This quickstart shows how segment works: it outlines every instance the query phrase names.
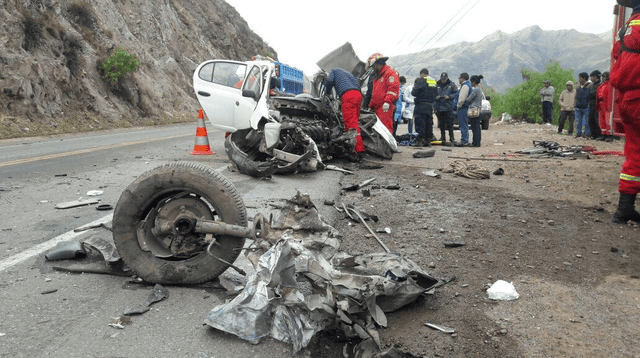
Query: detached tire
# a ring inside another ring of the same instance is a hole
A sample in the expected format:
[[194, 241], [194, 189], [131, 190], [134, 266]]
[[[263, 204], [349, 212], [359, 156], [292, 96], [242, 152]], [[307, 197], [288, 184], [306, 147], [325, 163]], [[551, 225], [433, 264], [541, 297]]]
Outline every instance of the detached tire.
[[[241, 197], [231, 182], [211, 168], [197, 163], [177, 162], [156, 168], [141, 175], [123, 192], [115, 208], [113, 219], [113, 236], [115, 245], [125, 264], [141, 278], [152, 283], [171, 284], [195, 284], [209, 281], [223, 273], [229, 266], [217, 260], [200, 247], [198, 251], [185, 258], [167, 257], [166, 238], [164, 242], [152, 234], [150, 229], [153, 225], [153, 218], [157, 217], [165, 206], [175, 205], [179, 201], [188, 203], [179, 207], [183, 210], [190, 210], [198, 217], [246, 227], [247, 223], [246, 209]], [[212, 246], [211, 253], [230, 263], [234, 263], [244, 244], [245, 238], [215, 235], [217, 245]]]

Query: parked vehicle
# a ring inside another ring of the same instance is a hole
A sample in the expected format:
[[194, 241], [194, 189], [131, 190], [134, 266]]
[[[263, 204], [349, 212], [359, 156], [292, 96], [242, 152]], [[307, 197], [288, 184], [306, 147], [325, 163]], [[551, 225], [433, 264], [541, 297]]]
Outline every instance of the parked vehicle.
[[[323, 96], [322, 76], [316, 76], [312, 84], [312, 94], [292, 94], [269, 90], [274, 89], [275, 71], [275, 62], [267, 58], [258, 58], [253, 61], [210, 60], [202, 63], [196, 68], [193, 77], [193, 86], [197, 97], [212, 126], [228, 133], [225, 143], [225, 151], [240, 172], [254, 176], [263, 177], [278, 173], [313, 171], [324, 168], [327, 161], [351, 152], [355, 140], [355, 133], [345, 131], [338, 99], [332, 96]], [[373, 112], [362, 110], [359, 120], [363, 142], [367, 153], [390, 160], [398, 148], [394, 137]]]

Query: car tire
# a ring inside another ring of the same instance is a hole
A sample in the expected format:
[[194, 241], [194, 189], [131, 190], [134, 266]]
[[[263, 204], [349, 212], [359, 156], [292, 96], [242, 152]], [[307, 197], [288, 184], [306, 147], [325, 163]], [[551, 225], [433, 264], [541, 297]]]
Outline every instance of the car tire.
[[489, 128], [490, 121], [490, 117], [486, 117], [482, 122], [481, 127], [482, 125], [482, 130], [488, 130]]
[[[115, 245], [125, 264], [142, 279], [151, 283], [170, 284], [195, 284], [209, 281], [223, 273], [230, 266], [209, 255], [206, 249], [191, 253], [188, 258], [169, 257], [161, 258], [149, 248], [154, 246], [169, 251], [168, 247], [162, 248], [149, 227], [155, 224], [145, 225], [146, 221], [153, 222], [152, 217], [159, 217], [164, 207], [168, 207], [172, 201], [182, 200], [197, 203], [192, 206], [202, 210], [195, 216], [240, 226], [247, 227], [247, 218], [246, 209], [241, 197], [231, 182], [215, 170], [201, 164], [185, 162], [175, 162], [151, 170], [143, 174], [127, 187], [120, 197], [113, 214], [113, 236]], [[215, 235], [216, 244], [210, 248], [211, 254], [230, 263], [234, 262], [240, 253], [245, 241], [242, 237]]]

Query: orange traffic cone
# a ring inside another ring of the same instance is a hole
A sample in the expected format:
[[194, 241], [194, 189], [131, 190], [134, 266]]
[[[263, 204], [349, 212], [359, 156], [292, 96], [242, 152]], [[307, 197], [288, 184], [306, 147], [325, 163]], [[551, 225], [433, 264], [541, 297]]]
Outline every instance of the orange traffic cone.
[[209, 143], [208, 136], [204, 119], [203, 110], [200, 108], [199, 112], [197, 124], [197, 128], [194, 149], [190, 154], [195, 155], [210, 155], [216, 153], [211, 151]]

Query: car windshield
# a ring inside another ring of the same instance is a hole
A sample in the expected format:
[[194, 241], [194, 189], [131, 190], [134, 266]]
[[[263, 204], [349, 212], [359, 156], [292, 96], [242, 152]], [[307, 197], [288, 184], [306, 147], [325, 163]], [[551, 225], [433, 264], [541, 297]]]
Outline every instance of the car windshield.
[[245, 75], [247, 66], [243, 64], [224, 62], [214, 63], [212, 62], [202, 67], [199, 72], [198, 76], [203, 80], [231, 87], [240, 88], [243, 79]]

